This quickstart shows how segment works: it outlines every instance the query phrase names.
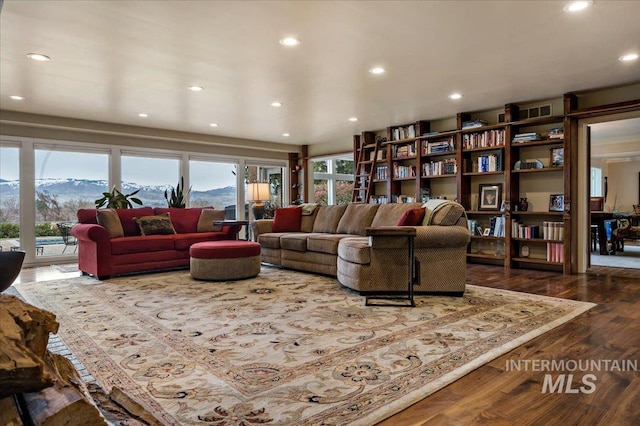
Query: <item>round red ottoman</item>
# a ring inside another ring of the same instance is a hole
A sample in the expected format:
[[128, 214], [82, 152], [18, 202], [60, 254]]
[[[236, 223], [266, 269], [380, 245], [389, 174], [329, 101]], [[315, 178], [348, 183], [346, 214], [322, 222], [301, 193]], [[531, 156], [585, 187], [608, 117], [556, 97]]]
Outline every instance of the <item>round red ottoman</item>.
[[213, 280], [217, 281], [250, 278], [259, 275], [261, 264], [261, 247], [259, 243], [248, 241], [228, 240], [195, 243], [190, 248], [190, 273], [193, 278], [201, 280]]

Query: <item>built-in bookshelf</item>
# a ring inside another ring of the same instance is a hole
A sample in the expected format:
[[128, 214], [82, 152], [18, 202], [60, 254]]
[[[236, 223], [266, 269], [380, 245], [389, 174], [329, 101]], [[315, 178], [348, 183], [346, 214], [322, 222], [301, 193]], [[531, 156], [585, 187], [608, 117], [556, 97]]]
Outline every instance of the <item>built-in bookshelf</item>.
[[[433, 198], [454, 199], [465, 207], [469, 221], [471, 240], [468, 250], [468, 261], [494, 264], [515, 268], [526, 267], [570, 271], [569, 261], [570, 219], [566, 206], [570, 203], [568, 175], [570, 171], [564, 160], [564, 154], [571, 136], [570, 113], [571, 99], [560, 103], [560, 109], [566, 108], [561, 115], [519, 119], [519, 104], [508, 104], [494, 116], [493, 123], [485, 112], [456, 114], [454, 129], [432, 130], [433, 124], [425, 120], [386, 128], [386, 142], [378, 147], [381, 156], [372, 165], [373, 174], [371, 190], [366, 202], [381, 203], [423, 201]], [[548, 234], [543, 232], [550, 223], [562, 225], [562, 234]], [[559, 205], [550, 205], [553, 199]], [[520, 204], [524, 198], [528, 203]]]

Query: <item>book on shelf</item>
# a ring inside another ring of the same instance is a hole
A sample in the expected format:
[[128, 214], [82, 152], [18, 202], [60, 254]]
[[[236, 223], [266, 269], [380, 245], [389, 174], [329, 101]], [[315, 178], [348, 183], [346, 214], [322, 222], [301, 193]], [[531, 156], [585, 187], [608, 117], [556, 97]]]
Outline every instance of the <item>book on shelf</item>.
[[451, 175], [457, 173], [457, 161], [454, 157], [443, 161], [433, 161], [429, 163], [424, 163], [422, 166], [422, 176], [430, 176]]
[[485, 120], [478, 119], [476, 120], [466, 121], [462, 123], [462, 129], [467, 129], [476, 128], [480, 127], [485, 126], [488, 124]]
[[554, 263], [564, 263], [564, 245], [561, 243], [547, 243], [547, 261]]
[[392, 129], [392, 140], [402, 140], [416, 137], [415, 129], [415, 125], [408, 125], [410, 126], [397, 127]]
[[502, 128], [497, 130], [492, 130], [476, 133], [463, 134], [463, 148], [469, 150], [467, 149], [487, 148], [505, 146], [505, 132]]
[[540, 140], [541, 138], [540, 134], [536, 132], [530, 132], [528, 133], [524, 133], [516, 134], [512, 140], [513, 143], [524, 143], [524, 142]]
[[428, 142], [423, 146], [423, 150], [422, 154], [437, 154], [451, 152], [455, 151], [454, 139], [452, 137], [448, 139], [440, 141], [432, 142]]
[[544, 221], [543, 224], [543, 239], [548, 240], [555, 240], [562, 241], [564, 238], [564, 222]]

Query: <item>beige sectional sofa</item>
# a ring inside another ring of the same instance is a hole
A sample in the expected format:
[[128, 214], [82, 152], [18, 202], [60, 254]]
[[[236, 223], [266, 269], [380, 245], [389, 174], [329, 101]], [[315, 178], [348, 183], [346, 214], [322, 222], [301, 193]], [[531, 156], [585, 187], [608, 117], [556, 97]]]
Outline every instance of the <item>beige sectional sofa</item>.
[[[252, 223], [254, 239], [261, 244], [263, 262], [298, 270], [336, 276], [341, 284], [364, 294], [406, 292], [408, 270], [407, 237], [366, 237], [366, 228], [395, 227], [402, 215], [408, 210], [424, 207], [422, 203], [406, 203], [402, 204], [353, 204], [338, 206], [321, 206], [314, 209], [308, 209], [302, 217], [300, 232], [272, 232], [273, 219], [262, 219]], [[432, 200], [424, 204], [425, 216], [421, 225], [416, 226], [415, 257], [419, 263], [416, 274], [419, 281], [414, 290], [419, 293], [447, 293], [462, 294], [465, 288], [466, 272], [466, 249], [470, 239], [464, 208], [454, 201]]]

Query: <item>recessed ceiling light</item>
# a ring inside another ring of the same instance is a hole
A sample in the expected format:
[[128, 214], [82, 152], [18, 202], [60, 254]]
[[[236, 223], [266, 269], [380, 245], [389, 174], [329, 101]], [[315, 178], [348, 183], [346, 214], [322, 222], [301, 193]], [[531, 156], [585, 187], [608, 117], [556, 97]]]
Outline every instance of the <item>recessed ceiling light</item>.
[[202, 86], [192, 85], [187, 88], [190, 90], [196, 92], [202, 91], [204, 88]]
[[32, 59], [38, 61], [49, 61], [52, 59], [48, 56], [43, 54], [37, 53], [31, 53], [27, 54], [27, 56]]
[[144, 113], [141, 113], [137, 115], [140, 116], [138, 117], [144, 118], [148, 117], [148, 114]]
[[25, 98], [21, 96], [15, 95], [10, 96], [11, 99], [16, 100], [24, 100]]
[[284, 104], [281, 103], [283, 102], [275, 101], [271, 103], [271, 106], [276, 107], [280, 107]]
[[217, 127], [220, 125], [216, 123], [212, 123], [211, 122], [210, 127]]
[[382, 74], [386, 72], [385, 68], [381, 67], [377, 66], [379, 67], [374, 67], [369, 70], [370, 73], [375, 74]]
[[581, 11], [587, 8], [593, 4], [593, 1], [589, 0], [582, 0], [578, 1], [573, 1], [569, 3], [567, 3], [562, 9], [566, 12], [576, 12]]
[[458, 93], [453, 93], [449, 95], [449, 98], [453, 100], [457, 100], [462, 98], [462, 94]]
[[289, 133], [283, 133], [282, 136], [287, 137], [291, 136], [290, 135]]
[[636, 60], [640, 56], [636, 53], [629, 53], [619, 57], [619, 61], [627, 62]]
[[352, 117], [348, 119], [349, 121], [354, 122], [358, 121], [358, 118], [356, 117]]
[[279, 40], [279, 43], [284, 46], [290, 47], [299, 45], [301, 43], [300, 39], [299, 39], [295, 37], [286, 37]]

